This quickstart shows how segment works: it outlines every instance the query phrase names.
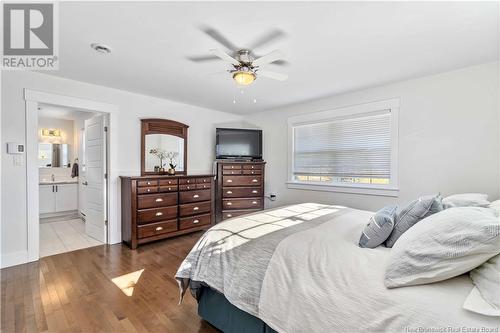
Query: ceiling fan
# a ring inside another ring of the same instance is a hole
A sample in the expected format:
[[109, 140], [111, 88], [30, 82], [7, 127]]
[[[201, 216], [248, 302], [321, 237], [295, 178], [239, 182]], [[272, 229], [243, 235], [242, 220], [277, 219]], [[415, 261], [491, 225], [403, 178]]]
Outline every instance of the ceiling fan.
[[211, 56], [189, 57], [188, 59], [195, 62], [209, 61], [214, 60], [221, 59], [231, 64], [233, 67], [228, 71], [234, 80], [239, 85], [249, 85], [253, 83], [258, 76], [260, 76], [282, 81], [287, 79], [289, 75], [272, 71], [264, 70], [260, 66], [272, 63], [278, 65], [285, 65], [286, 61], [282, 58], [286, 57], [283, 52], [279, 50], [275, 50], [263, 56], [256, 56], [251, 49], [261, 46], [284, 36], [283, 32], [279, 30], [274, 30], [260, 38], [248, 48], [241, 48], [234, 45], [221, 34], [213, 28], [206, 27], [201, 30], [231, 51], [231, 55], [219, 49], [214, 49], [210, 50]]

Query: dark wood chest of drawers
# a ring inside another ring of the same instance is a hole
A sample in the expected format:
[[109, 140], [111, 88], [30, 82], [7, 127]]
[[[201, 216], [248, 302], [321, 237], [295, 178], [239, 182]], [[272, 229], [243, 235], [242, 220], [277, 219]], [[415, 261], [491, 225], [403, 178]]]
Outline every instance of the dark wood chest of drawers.
[[214, 192], [215, 192], [214, 175], [180, 175], [178, 176], [154, 176], [132, 177], [121, 177], [122, 241], [129, 245], [132, 249], [136, 249], [138, 245], [149, 242], [209, 228], [215, 221]]
[[256, 211], [264, 209], [264, 180], [265, 162], [262, 161], [256, 162], [217, 161], [217, 168], [216, 213], [216, 221], [219, 222], [226, 219], [250, 213]]

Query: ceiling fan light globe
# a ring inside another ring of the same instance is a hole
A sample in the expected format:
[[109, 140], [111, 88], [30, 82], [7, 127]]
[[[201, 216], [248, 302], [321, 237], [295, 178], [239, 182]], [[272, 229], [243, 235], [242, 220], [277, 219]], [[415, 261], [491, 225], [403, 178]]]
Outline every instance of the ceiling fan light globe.
[[256, 78], [255, 74], [250, 72], [240, 71], [233, 73], [233, 78], [235, 82], [239, 85], [244, 85], [244, 86], [252, 84]]

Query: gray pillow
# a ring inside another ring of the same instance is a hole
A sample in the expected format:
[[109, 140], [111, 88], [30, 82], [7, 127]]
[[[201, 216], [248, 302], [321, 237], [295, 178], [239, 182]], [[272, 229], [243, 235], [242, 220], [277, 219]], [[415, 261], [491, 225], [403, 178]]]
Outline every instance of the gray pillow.
[[[486, 304], [482, 307], [487, 314], [496, 313], [495, 316], [500, 316], [500, 253], [470, 272], [470, 276], [480, 295]], [[477, 310], [473, 308], [468, 310], [483, 313], [480, 311], [474, 311]]]
[[443, 210], [442, 199], [440, 194], [433, 196], [422, 197], [412, 202], [399, 213], [396, 218], [395, 227], [386, 241], [385, 245], [388, 247], [392, 247], [401, 235], [418, 222], [426, 217]]
[[361, 235], [359, 242], [359, 246], [363, 248], [374, 248], [378, 246], [384, 242], [392, 232], [394, 225], [394, 221], [396, 216], [397, 206], [395, 205], [391, 205], [383, 208], [377, 212], [370, 218], [369, 223], [365, 227]]
[[463, 274], [480, 265], [500, 252], [500, 222], [494, 210], [488, 208], [470, 207], [457, 207], [447, 209], [426, 218], [414, 226], [408, 231], [402, 235], [390, 252], [385, 275], [385, 287], [392, 288], [431, 283], [445, 280]]

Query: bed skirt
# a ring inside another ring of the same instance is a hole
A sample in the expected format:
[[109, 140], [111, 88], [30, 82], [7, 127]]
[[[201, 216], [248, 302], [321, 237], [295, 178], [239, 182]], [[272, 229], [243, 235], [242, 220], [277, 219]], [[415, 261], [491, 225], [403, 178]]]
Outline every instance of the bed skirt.
[[278, 333], [271, 328], [258, 318], [239, 309], [233, 305], [220, 293], [208, 287], [203, 287], [198, 300], [198, 314], [209, 323], [225, 333]]

